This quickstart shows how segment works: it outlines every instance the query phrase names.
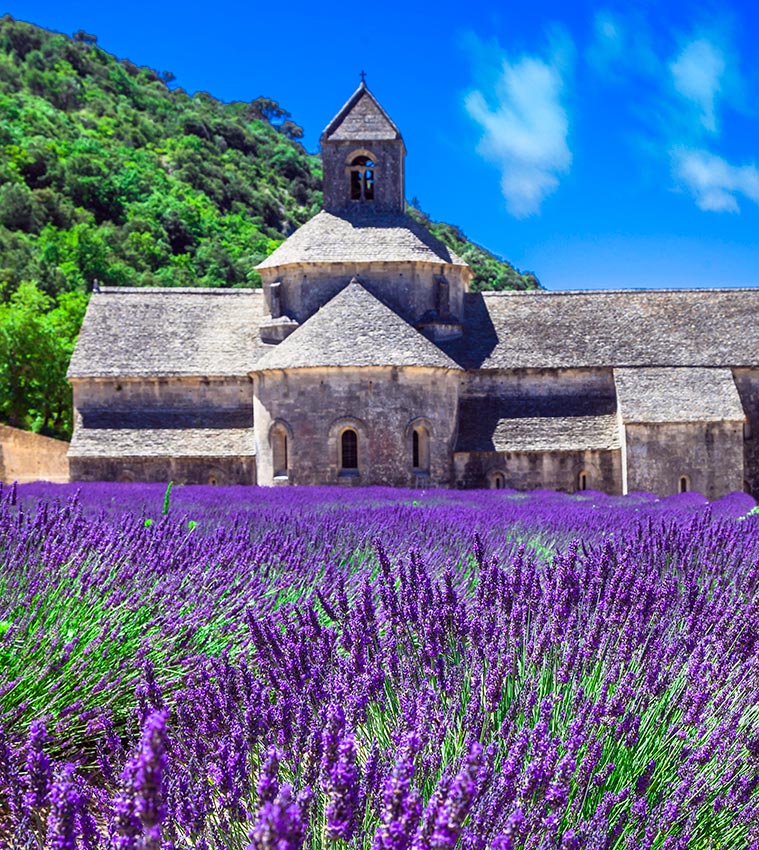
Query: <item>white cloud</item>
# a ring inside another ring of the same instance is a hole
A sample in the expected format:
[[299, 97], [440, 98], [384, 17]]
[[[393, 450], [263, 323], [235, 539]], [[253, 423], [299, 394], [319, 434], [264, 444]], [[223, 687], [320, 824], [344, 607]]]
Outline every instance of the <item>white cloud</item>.
[[501, 170], [501, 186], [510, 214], [522, 218], [537, 214], [545, 198], [559, 186], [559, 176], [568, 172], [573, 159], [567, 143], [569, 124], [567, 112], [561, 101], [564, 83], [561, 71], [564, 63], [558, 52], [549, 63], [535, 56], [525, 56], [513, 63], [504, 58], [492, 98], [492, 108], [482, 91], [473, 91], [465, 99], [466, 110], [484, 131], [477, 150]]
[[669, 64], [669, 69], [675, 89], [681, 96], [695, 105], [700, 113], [700, 124], [711, 133], [717, 133], [716, 103], [718, 97], [722, 92], [726, 68], [725, 58], [722, 50], [706, 38], [698, 38], [688, 43], [681, 51], [675, 60]]
[[704, 150], [690, 149], [676, 149], [672, 152], [673, 170], [675, 175], [693, 195], [699, 208], [706, 211], [736, 213], [740, 211], [737, 196], [741, 195], [759, 205], [759, 169], [754, 165], [734, 166], [721, 157]]

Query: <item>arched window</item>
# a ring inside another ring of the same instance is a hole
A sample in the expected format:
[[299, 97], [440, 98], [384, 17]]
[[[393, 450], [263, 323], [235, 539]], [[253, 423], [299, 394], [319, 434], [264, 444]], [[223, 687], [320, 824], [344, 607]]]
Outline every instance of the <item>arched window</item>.
[[690, 483], [688, 475], [682, 475], [679, 479], [678, 489], [679, 493], [687, 493], [690, 489]]
[[588, 489], [588, 475], [587, 471], [583, 470], [578, 473], [577, 486], [577, 491], [584, 491]]
[[412, 432], [412, 466], [415, 471], [420, 472], [425, 472], [429, 471], [430, 460], [429, 443], [429, 434], [427, 430], [424, 426], [416, 426]]
[[352, 200], [364, 200], [369, 201], [374, 199], [374, 174], [375, 164], [367, 155], [359, 155], [354, 157], [350, 164], [350, 188]]
[[340, 464], [341, 470], [348, 471], [358, 471], [358, 436], [356, 430], [349, 428], [342, 432], [340, 439]]
[[272, 457], [273, 473], [275, 477], [288, 477], [288, 437], [287, 433], [283, 427], [277, 427], [272, 432]]
[[491, 489], [505, 489], [505, 477], [503, 473], [497, 472], [491, 476], [490, 483]]

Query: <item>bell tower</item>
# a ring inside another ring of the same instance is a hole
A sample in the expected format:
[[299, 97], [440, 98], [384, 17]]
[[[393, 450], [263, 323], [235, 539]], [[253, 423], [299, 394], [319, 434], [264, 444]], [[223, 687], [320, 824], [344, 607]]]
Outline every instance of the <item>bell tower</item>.
[[324, 185], [324, 209], [335, 214], [384, 212], [401, 213], [405, 212], [404, 169], [405, 146], [399, 130], [366, 86], [363, 76], [361, 84], [325, 129], [320, 138]]

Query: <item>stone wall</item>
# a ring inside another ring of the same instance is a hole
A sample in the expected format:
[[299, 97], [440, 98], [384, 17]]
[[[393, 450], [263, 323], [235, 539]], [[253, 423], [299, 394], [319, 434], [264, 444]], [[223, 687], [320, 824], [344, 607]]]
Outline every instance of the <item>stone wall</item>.
[[260, 270], [266, 298], [264, 313], [271, 315], [270, 293], [267, 284], [280, 280], [279, 294], [282, 313], [302, 323], [345, 287], [355, 275], [365, 288], [392, 308], [412, 324], [437, 305], [437, 276], [443, 275], [449, 284], [450, 313], [459, 318], [463, 316], [463, 300], [470, 274], [465, 267], [442, 263], [379, 263], [294, 264], [283, 268]]
[[743, 489], [751, 493], [754, 498], [759, 498], [759, 371], [747, 369], [733, 369], [733, 375], [741, 400], [746, 417], [746, 423], [744, 429], [744, 480]]
[[463, 488], [485, 488], [495, 486], [496, 477], [501, 474], [504, 487], [518, 490], [549, 489], [572, 493], [577, 491], [580, 472], [586, 472], [587, 489], [614, 494], [622, 494], [621, 454], [619, 450], [587, 450], [581, 451], [527, 452], [457, 452], [454, 457], [455, 486]]
[[71, 458], [71, 481], [94, 481], [173, 482], [177, 484], [210, 484], [227, 485], [240, 484], [251, 485], [256, 483], [256, 458], [204, 457], [161, 458], [120, 457], [116, 458]]
[[74, 402], [78, 423], [88, 428], [146, 428], [157, 427], [232, 428], [249, 427], [252, 423], [252, 386], [249, 378], [192, 378], [97, 379], [73, 379]]
[[[455, 439], [458, 396], [456, 374], [444, 369], [412, 367], [373, 367], [357, 369], [340, 368], [261, 372], [255, 376], [254, 405], [258, 483], [264, 485], [286, 482], [274, 480], [271, 437], [272, 427], [279, 423], [288, 431], [288, 484], [328, 484], [450, 487], [452, 454]], [[341, 433], [348, 426], [358, 432], [359, 474], [340, 474], [339, 443]], [[412, 469], [412, 434], [414, 422], [428, 427], [430, 460], [428, 476]]]
[[486, 397], [508, 399], [532, 399], [536, 400], [573, 398], [581, 400], [598, 399], [605, 402], [607, 408], [616, 409], [616, 393], [612, 369], [547, 369], [482, 370], [467, 372], [461, 377], [461, 394], [463, 398]]
[[0, 480], [7, 483], [14, 481], [21, 483], [38, 480], [45, 480], [60, 483], [69, 482], [69, 468], [67, 456], [68, 443], [60, 440], [53, 439], [4, 425], [0, 425]]
[[687, 476], [688, 489], [700, 492], [710, 499], [716, 499], [730, 492], [743, 489], [743, 423], [725, 422], [705, 423], [669, 423], [625, 424], [625, 438], [628, 492], [647, 491], [666, 496], [678, 493], [680, 477]]
[[[348, 140], [342, 141], [322, 142], [322, 155], [324, 198], [324, 209], [331, 212], [338, 212], [353, 208], [372, 208], [379, 211], [403, 212], [405, 207], [404, 166], [405, 149], [402, 141], [361, 142]], [[375, 198], [373, 202], [351, 200], [350, 181], [350, 164], [355, 156], [366, 155], [374, 162], [374, 192]]]

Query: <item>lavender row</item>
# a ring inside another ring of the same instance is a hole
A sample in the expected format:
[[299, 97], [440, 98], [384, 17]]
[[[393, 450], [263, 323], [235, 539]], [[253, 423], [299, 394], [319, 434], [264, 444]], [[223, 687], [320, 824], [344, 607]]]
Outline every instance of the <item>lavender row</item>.
[[759, 541], [753, 501], [739, 493], [711, 506], [694, 494], [661, 501], [643, 493], [624, 500], [595, 494], [411, 493], [377, 489], [364, 491], [177, 488], [167, 500], [161, 487], [96, 485], [73, 488], [33, 485], [0, 493], [0, 631], [2, 726], [0, 737], [0, 845], [9, 848], [202, 848], [252, 850], [349, 847], [385, 850], [448, 848], [660, 848], [759, 847], [759, 595]]

